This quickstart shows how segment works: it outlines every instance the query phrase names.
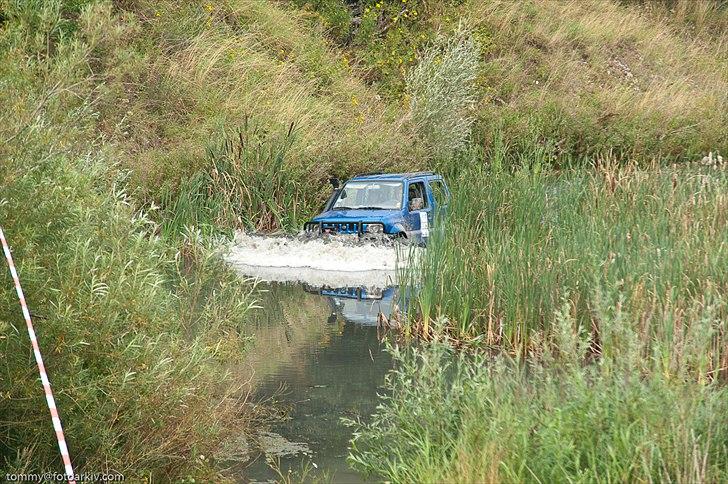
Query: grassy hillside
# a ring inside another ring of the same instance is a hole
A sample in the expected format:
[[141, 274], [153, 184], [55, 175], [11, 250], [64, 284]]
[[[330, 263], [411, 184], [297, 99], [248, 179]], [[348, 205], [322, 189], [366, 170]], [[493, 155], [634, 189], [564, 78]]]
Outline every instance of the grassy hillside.
[[[122, 167], [131, 170], [133, 185], [140, 187], [140, 201], [164, 204], [165, 189], [176, 194], [182, 180], [199, 171], [211, 171], [208, 147], [218, 144], [249, 121], [261, 128], [251, 143], [258, 143], [257, 152], [274, 149], [293, 122], [294, 132], [281, 175], [288, 191], [310, 212], [330, 174], [381, 169], [400, 169], [421, 163], [407, 129], [402, 125], [397, 112], [361, 81], [345, 56], [329, 45], [320, 30], [307, 28], [297, 12], [264, 0], [239, 0], [207, 3], [149, 2], [139, 1], [97, 4], [80, 29], [91, 50], [90, 66], [99, 85], [99, 131], [116, 147]], [[270, 202], [282, 202], [283, 195], [251, 179], [239, 181], [245, 191], [257, 191]], [[247, 214], [245, 224], [269, 230], [279, 228], [279, 219], [261, 224], [251, 213], [251, 206], [240, 206], [239, 211]], [[265, 177], [271, 174], [272, 166], [253, 166]]]
[[[452, 153], [438, 149], [454, 135], [448, 123], [439, 136], [429, 123], [423, 126], [416, 107], [417, 87], [408, 77], [429, 47], [465, 28], [472, 41], [477, 63], [472, 101], [455, 108], [469, 119], [465, 134], [487, 162], [496, 153], [506, 152], [506, 162], [539, 145], [553, 164], [573, 164], [595, 156], [609, 156], [624, 160], [692, 161], [727, 146], [728, 81], [725, 48], [727, 35], [722, 23], [726, 10], [681, 6], [679, 12], [631, 3], [592, 2], [511, 2], [381, 1], [351, 5], [337, 0], [275, 3], [258, 0], [187, 3], [134, 1], [93, 3], [77, 33], [90, 47], [88, 64], [97, 85], [98, 132], [115, 148], [115, 157], [131, 176], [130, 184], [140, 205], [161, 207], [165, 230], [177, 233], [184, 224], [265, 229], [296, 228], [325, 198], [326, 177], [364, 171], [411, 169], [448, 163]], [[243, 134], [245, 159], [234, 159], [221, 147], [237, 143]], [[452, 81], [441, 86], [424, 86], [424, 92], [456, 90]]]
[[724, 0], [660, 0], [656, 1], [634, 0], [623, 0], [623, 4], [637, 6], [641, 8], [642, 13], [668, 23], [679, 30], [684, 35], [693, 39], [697, 42], [724, 53], [728, 47], [726, 43], [726, 35], [728, 31], [728, 3]]
[[[89, 46], [88, 66], [97, 85], [98, 133], [115, 148], [115, 157], [131, 176], [130, 184], [140, 205], [161, 207], [164, 231], [177, 233], [183, 225], [245, 227], [267, 230], [296, 228], [325, 198], [327, 176], [382, 169], [393, 170], [452, 165], [447, 159], [457, 154], [439, 148], [455, 137], [453, 124], [440, 106], [425, 106], [424, 122], [418, 91], [430, 96], [437, 89], [446, 99], [456, 89], [453, 71], [445, 74], [444, 85], [418, 85], [410, 76], [426, 51], [464, 28], [474, 49], [475, 81], [467, 102], [446, 108], [468, 119], [461, 130], [486, 163], [496, 153], [505, 153], [507, 163], [539, 145], [553, 164], [574, 164], [599, 155], [625, 160], [691, 161], [727, 147], [728, 97], [725, 9], [692, 6], [678, 1], [678, 12], [668, 6], [602, 2], [509, 2], [387, 1], [350, 4], [336, 0], [276, 2], [257, 0], [179, 3], [134, 1], [92, 3], [77, 33]], [[234, 156], [225, 148], [235, 145], [244, 156]]]
[[[474, 142], [489, 154], [494, 151], [494, 139], [500, 139], [514, 156], [536, 144], [544, 145], [554, 162], [567, 162], [609, 153], [621, 159], [685, 161], [700, 158], [710, 150], [726, 150], [728, 139], [725, 128], [728, 110], [728, 31], [725, 27], [727, 7], [711, 2], [667, 2], [659, 4], [633, 2], [532, 0], [527, 2], [411, 0], [364, 2], [362, 10], [350, 9], [347, 35], [334, 36], [352, 52], [370, 80], [392, 98], [407, 100], [406, 74], [438, 32], [449, 34], [462, 22], [471, 29], [480, 49], [479, 102], [475, 110], [477, 122], [473, 132]], [[338, 1], [300, 2], [317, 11], [334, 34], [342, 29], [342, 13], [333, 14], [330, 6]]]

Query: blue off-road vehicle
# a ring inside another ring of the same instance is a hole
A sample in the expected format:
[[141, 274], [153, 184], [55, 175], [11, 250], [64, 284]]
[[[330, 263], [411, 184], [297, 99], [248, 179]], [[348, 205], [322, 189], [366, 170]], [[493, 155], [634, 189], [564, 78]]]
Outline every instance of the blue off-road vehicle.
[[341, 186], [336, 178], [331, 180], [334, 190], [325, 207], [324, 211], [305, 224], [304, 231], [325, 234], [345, 234], [362, 236], [373, 235], [386, 235], [403, 238], [419, 243], [425, 243], [433, 226], [441, 218], [435, 216], [447, 207], [451, 195], [443, 177], [432, 172], [385, 174], [381, 173], [357, 175]]

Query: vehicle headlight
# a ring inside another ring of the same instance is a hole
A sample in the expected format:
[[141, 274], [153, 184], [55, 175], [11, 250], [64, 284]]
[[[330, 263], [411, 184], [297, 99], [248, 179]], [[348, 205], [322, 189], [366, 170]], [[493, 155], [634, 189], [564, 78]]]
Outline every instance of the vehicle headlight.
[[308, 222], [304, 224], [304, 231], [311, 232], [315, 231], [319, 231], [320, 226], [320, 222]]
[[384, 228], [382, 224], [368, 224], [366, 230], [368, 233], [372, 233], [376, 234], [383, 233], [383, 228]]

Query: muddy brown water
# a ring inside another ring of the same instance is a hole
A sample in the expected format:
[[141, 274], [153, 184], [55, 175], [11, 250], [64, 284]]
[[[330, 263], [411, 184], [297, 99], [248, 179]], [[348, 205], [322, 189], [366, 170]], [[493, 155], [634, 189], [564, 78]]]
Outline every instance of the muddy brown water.
[[[396, 303], [396, 288], [368, 290], [349, 288], [330, 291], [299, 284], [269, 284], [259, 301], [261, 307], [254, 316], [254, 346], [250, 351], [250, 368], [242, 370], [252, 372], [255, 399], [273, 399], [278, 407], [288, 410], [286, 418], [273, 424], [244, 445], [249, 449], [249, 461], [232, 466], [233, 477], [240, 482], [269, 482], [281, 479], [278, 473], [291, 474], [293, 482], [301, 479], [345, 483], [372, 482], [348, 467], [346, 459], [352, 430], [341, 419], [367, 419], [375, 410], [386, 372], [392, 367], [392, 361], [384, 349], [376, 323], [379, 312], [389, 314]], [[277, 473], [271, 463], [280, 469]]]

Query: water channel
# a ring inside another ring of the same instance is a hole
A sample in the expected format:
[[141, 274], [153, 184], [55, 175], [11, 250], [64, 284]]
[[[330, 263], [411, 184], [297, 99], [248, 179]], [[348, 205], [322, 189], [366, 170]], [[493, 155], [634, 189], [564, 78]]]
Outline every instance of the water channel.
[[354, 286], [333, 289], [286, 283], [268, 283], [259, 301], [261, 307], [254, 315], [254, 345], [249, 354], [256, 399], [273, 398], [277, 406], [288, 410], [286, 418], [272, 424], [271, 428], [259, 434], [256, 449], [251, 449], [251, 459], [235, 469], [240, 482], [271, 482], [280, 478], [270, 465], [272, 461], [284, 475], [290, 470], [300, 477], [302, 468], [308, 467], [307, 480], [321, 478], [329, 482], [346, 483], [365, 482], [364, 477], [349, 468], [346, 461], [351, 430], [340, 419], [366, 418], [375, 411], [385, 374], [392, 364], [380, 338], [381, 330], [376, 323], [380, 314], [389, 315], [398, 308], [397, 288], [374, 289]]

